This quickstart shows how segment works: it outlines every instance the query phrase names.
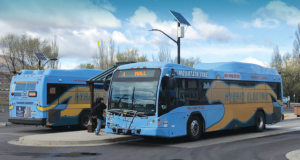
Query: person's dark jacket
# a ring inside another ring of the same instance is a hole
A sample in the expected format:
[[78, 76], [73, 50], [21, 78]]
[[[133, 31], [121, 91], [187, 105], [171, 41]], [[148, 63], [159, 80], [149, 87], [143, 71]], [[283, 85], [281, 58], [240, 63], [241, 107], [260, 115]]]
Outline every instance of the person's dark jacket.
[[99, 104], [101, 105], [95, 106], [97, 107], [96, 110], [97, 114], [97, 118], [102, 119], [100, 120], [104, 120], [103, 113], [103, 112], [106, 108], [106, 105], [103, 103]]

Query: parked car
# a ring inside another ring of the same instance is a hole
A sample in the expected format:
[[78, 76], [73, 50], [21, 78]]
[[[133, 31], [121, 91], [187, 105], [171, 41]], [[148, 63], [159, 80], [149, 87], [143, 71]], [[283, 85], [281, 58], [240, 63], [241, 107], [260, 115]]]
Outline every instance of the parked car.
[[283, 97], [283, 104], [287, 104], [288, 98], [287, 97]]

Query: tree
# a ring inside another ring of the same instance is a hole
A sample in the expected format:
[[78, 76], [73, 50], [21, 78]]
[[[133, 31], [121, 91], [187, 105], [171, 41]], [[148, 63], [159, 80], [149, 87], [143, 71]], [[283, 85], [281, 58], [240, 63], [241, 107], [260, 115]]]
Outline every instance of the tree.
[[300, 44], [300, 22], [298, 25], [298, 29], [295, 33], [296, 39], [294, 42], [293, 57], [293, 58], [297, 58], [300, 59], [300, 50], [299, 52]]
[[299, 79], [300, 77], [300, 73], [299, 60], [295, 58], [293, 58], [291, 54], [287, 53], [283, 56], [283, 60], [281, 69], [281, 73], [283, 85], [283, 90], [284, 96], [292, 95], [295, 94], [299, 95], [300, 93], [300, 83]]
[[102, 39], [99, 40], [98, 50], [97, 53], [94, 54], [93, 57], [95, 68], [102, 69], [107, 69], [111, 67], [111, 66], [115, 64], [115, 43], [113, 39], [111, 38], [110, 37], [108, 44]]
[[158, 58], [160, 62], [170, 62], [172, 61], [171, 54], [170, 50], [166, 47], [162, 46], [161, 46], [159, 51], [158, 54]]
[[[200, 57], [193, 58], [195, 57], [186, 58], [180, 57], [180, 64], [185, 65], [190, 67], [194, 67], [192, 66], [196, 63], [201, 63]], [[176, 57], [170, 62], [173, 63], [177, 63], [177, 57]]]
[[[56, 38], [50, 44], [49, 40], [42, 40], [38, 37], [34, 37], [26, 34], [17, 35], [19, 34], [10, 33], [0, 38], [0, 53], [3, 60], [1, 67], [6, 67], [9, 72], [18, 71], [22, 69], [38, 69], [38, 61], [34, 55], [34, 53], [39, 52], [43, 53], [47, 58], [58, 58], [59, 51]], [[42, 67], [47, 68], [58, 68], [58, 62], [52, 62], [46, 65], [42, 63]], [[6, 78], [10, 78], [9, 76]]]
[[282, 69], [281, 68], [282, 62], [281, 55], [279, 53], [279, 49], [277, 44], [274, 48], [272, 57], [271, 61], [270, 66], [277, 69], [278, 70]]
[[132, 62], [130, 61], [137, 62], [141, 62], [148, 61], [147, 57], [145, 56], [147, 55], [144, 55], [138, 52], [139, 51], [135, 48], [130, 48], [132, 49], [128, 49], [122, 52], [118, 52], [116, 56], [117, 61], [120, 62]]
[[87, 63], [83, 63], [79, 65], [75, 68], [82, 69], [94, 69], [95, 68], [93, 64]]

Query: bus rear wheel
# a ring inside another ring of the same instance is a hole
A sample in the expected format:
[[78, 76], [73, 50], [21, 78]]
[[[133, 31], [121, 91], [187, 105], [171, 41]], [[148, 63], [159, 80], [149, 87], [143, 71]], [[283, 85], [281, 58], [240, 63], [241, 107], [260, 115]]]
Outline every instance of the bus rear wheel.
[[80, 115], [79, 121], [79, 125], [80, 129], [85, 130], [87, 129], [89, 120], [89, 112], [86, 111], [84, 112]]
[[187, 126], [187, 138], [192, 141], [194, 141], [200, 139], [200, 137], [202, 133], [202, 125], [201, 120], [196, 116], [191, 117], [188, 121]]
[[254, 130], [257, 132], [262, 132], [265, 128], [265, 119], [264, 114], [260, 111], [258, 112], [257, 113], [254, 120]]

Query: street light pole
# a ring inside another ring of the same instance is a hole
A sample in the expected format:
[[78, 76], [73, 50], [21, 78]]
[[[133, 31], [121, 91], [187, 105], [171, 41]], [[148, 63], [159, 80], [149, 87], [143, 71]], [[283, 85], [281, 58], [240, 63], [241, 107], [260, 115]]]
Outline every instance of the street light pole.
[[[177, 44], [178, 52], [177, 50], [178, 54], [178, 58], [177, 56], [178, 59], [177, 62], [178, 60], [178, 64], [180, 64], [180, 38], [179, 36], [177, 40]], [[180, 23], [178, 21], [178, 29], [180, 27]]]
[[[56, 58], [52, 58], [50, 59], [44, 63], [43, 67], [50, 61], [56, 61], [58, 59]], [[39, 59], [39, 71], [41, 67], [40, 66], [41, 64]]]
[[[178, 58], [177, 61], [179, 65], [180, 63], [180, 37], [178, 37], [177, 41], [172, 38], [168, 35], [162, 31], [158, 29], [153, 29], [148, 31], [159, 31], [165, 35], [177, 44], [178, 52], [177, 50], [178, 54]], [[178, 21], [178, 27], [180, 27], [180, 23]]]

